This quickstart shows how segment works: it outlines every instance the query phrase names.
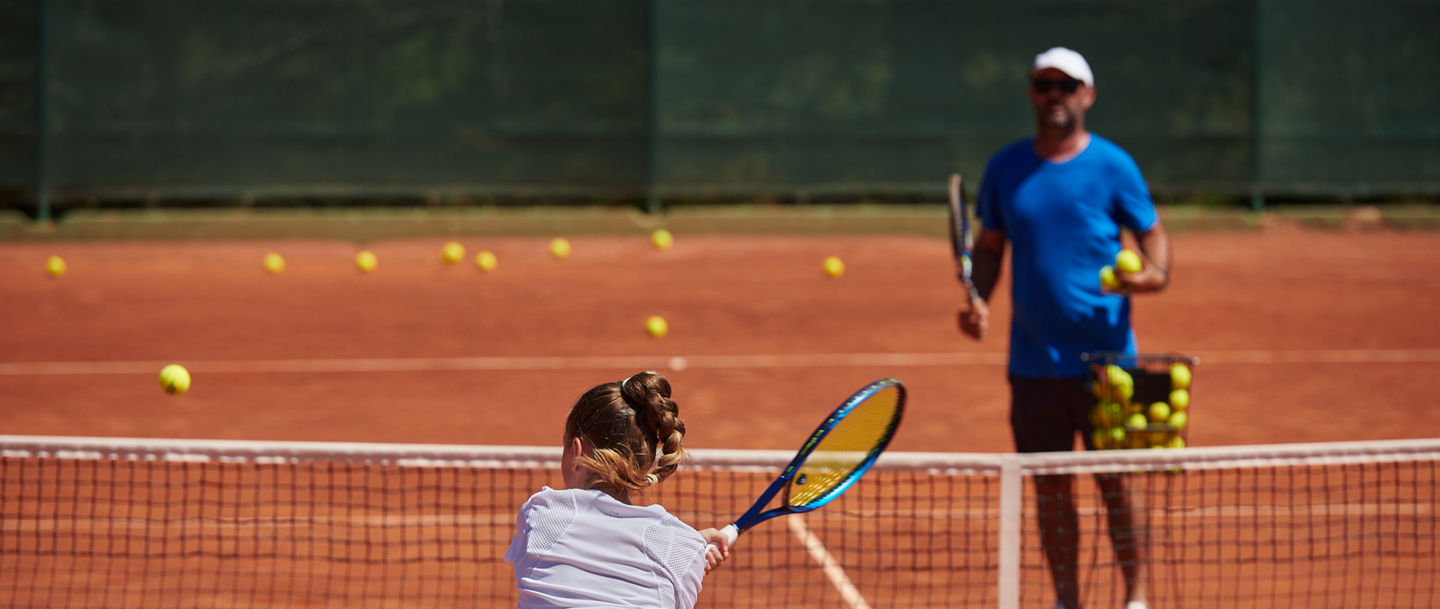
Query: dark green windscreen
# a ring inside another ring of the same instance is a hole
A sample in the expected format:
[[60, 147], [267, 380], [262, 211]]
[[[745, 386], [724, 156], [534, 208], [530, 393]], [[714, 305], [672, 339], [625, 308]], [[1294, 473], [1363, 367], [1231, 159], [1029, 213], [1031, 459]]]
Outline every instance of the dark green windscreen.
[[1031, 58], [1051, 45], [1066, 45], [1087, 55], [1100, 92], [1087, 124], [1132, 152], [1158, 195], [1304, 193], [1335, 196], [1440, 193], [1440, 83], [1434, 65], [1440, 54], [1440, 0], [1186, 0], [1014, 0], [1003, 2], [920, 0], [144, 0], [0, 0], [0, 195], [9, 206], [33, 206], [41, 193], [58, 208], [114, 200], [302, 198], [575, 198], [617, 200], [657, 196], [670, 200], [716, 197], [843, 200], [877, 196], [941, 199], [946, 174], [958, 170], [977, 178], [991, 152], [1033, 130], [1023, 91]]

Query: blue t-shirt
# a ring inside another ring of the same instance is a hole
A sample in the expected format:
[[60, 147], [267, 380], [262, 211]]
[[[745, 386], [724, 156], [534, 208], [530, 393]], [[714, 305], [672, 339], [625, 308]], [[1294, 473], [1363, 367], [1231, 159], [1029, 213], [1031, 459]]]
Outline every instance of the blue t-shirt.
[[1009, 371], [1013, 376], [1033, 378], [1076, 378], [1084, 376], [1088, 368], [1080, 354], [1097, 351], [1135, 353], [1135, 339], [1130, 326], [1130, 298], [1100, 292], [1099, 270], [1112, 264], [1121, 247], [1121, 227], [1140, 233], [1153, 227], [1157, 219], [1154, 205], [1137, 164], [1121, 147], [1093, 133], [1087, 148], [1075, 157], [1059, 164], [1037, 156], [1029, 139], [1017, 142], [996, 153], [988, 164], [980, 189], [978, 210], [983, 226], [1004, 231], [1011, 244], [1013, 317], [1010, 341]]

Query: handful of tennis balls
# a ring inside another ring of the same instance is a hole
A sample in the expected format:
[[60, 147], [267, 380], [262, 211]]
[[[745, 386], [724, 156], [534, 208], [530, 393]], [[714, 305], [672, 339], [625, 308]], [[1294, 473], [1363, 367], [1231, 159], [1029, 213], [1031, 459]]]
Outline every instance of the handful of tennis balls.
[[1184, 361], [1161, 361], [1131, 369], [1112, 364], [1094, 368], [1091, 391], [1097, 399], [1090, 412], [1091, 441], [1096, 449], [1184, 448], [1190, 400], [1191, 369]]
[[1137, 273], [1143, 269], [1143, 260], [1138, 253], [1129, 249], [1122, 249], [1117, 255], [1113, 266], [1109, 265], [1102, 267], [1099, 274], [1101, 286], [1106, 290], [1113, 291], [1119, 291], [1123, 286], [1116, 275], [1117, 271], [1126, 274]]

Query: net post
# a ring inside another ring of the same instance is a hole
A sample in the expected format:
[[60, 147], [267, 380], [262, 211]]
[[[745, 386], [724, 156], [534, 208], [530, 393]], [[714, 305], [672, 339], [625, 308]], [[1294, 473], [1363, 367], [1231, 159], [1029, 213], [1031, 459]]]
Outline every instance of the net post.
[[1020, 537], [1023, 493], [1020, 456], [1016, 453], [1002, 457], [1000, 469], [1000, 493], [998, 541], [997, 600], [999, 609], [1019, 609], [1020, 563]]

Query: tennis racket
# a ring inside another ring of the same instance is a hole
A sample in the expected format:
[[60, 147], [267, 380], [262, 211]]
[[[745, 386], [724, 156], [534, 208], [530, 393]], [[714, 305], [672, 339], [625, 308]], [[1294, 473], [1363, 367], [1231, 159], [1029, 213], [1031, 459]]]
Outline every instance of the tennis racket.
[[[739, 519], [720, 530], [731, 544], [743, 532], [763, 521], [783, 515], [807, 512], [825, 505], [843, 493], [868, 470], [892, 438], [900, 422], [906, 395], [904, 385], [896, 379], [888, 378], [872, 382], [844, 401], [816, 429], [782, 472]], [[768, 507], [779, 495], [778, 507]]]
[[972, 278], [972, 247], [973, 243], [970, 225], [969, 207], [963, 192], [961, 174], [952, 174], [949, 183], [949, 212], [950, 224], [949, 229], [957, 277], [965, 288], [972, 303], [981, 300]]

